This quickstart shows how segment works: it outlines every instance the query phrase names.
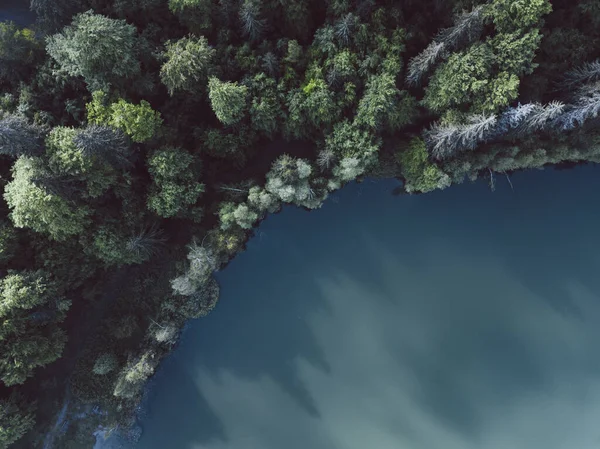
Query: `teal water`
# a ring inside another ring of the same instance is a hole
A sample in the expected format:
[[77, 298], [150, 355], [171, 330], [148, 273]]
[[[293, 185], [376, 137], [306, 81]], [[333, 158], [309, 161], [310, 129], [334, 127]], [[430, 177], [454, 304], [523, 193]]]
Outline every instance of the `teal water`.
[[308, 213], [291, 207], [265, 221], [247, 247], [218, 277], [223, 289], [220, 302], [210, 316], [191, 323], [175, 352], [165, 361], [150, 387], [147, 409], [141, 423], [145, 432], [136, 449], [547, 449], [597, 449], [600, 442], [600, 359], [596, 350], [600, 335], [600, 203], [600, 168], [582, 167], [567, 171], [536, 171], [513, 176], [514, 192], [502, 178], [493, 194], [484, 182], [455, 186], [445, 191], [421, 196], [393, 196], [394, 180], [349, 185], [330, 199], [322, 209]]

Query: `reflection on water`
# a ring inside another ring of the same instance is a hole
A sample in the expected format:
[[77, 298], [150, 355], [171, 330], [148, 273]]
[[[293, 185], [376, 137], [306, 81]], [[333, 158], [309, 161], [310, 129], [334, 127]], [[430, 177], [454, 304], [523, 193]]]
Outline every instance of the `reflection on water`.
[[467, 185], [421, 197], [394, 197], [389, 194], [395, 183], [389, 181], [349, 186], [321, 210], [309, 214], [292, 208], [268, 219], [245, 251], [220, 276], [223, 297], [213, 314], [192, 324], [175, 353], [164, 364], [152, 386], [140, 449], [361, 449], [367, 448], [454, 449], [597, 449], [600, 442], [600, 360], [594, 351], [600, 336], [600, 259], [600, 208], [594, 197], [600, 186], [599, 170], [586, 167], [572, 171], [528, 173], [514, 177], [515, 193], [508, 186], [491, 194], [483, 184]]

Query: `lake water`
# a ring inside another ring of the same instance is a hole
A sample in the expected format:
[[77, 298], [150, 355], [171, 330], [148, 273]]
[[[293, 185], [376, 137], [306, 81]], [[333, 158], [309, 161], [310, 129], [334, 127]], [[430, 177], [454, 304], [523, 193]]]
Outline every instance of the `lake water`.
[[0, 21], [6, 21], [10, 20], [22, 26], [27, 26], [33, 23], [35, 19], [35, 15], [29, 9], [30, 0], [0, 0]]
[[600, 359], [597, 348], [600, 337], [600, 202], [600, 168], [584, 167], [568, 171], [534, 171], [513, 176], [514, 191], [499, 177], [496, 192], [490, 192], [485, 182], [455, 186], [445, 191], [421, 196], [391, 196], [396, 181], [368, 181], [348, 186], [328, 200], [323, 209], [309, 213], [291, 207], [265, 221], [249, 245], [219, 276], [223, 295], [213, 314], [190, 325], [176, 351], [166, 360], [152, 384], [143, 424], [144, 434], [136, 449], [559, 449], [597, 449], [600, 444]]

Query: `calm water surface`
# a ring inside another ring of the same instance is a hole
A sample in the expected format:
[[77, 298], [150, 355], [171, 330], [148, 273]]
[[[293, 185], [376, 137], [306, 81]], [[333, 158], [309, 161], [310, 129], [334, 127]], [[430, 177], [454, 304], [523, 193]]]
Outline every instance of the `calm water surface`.
[[27, 26], [33, 23], [35, 19], [35, 15], [29, 9], [30, 0], [0, 0], [0, 22], [10, 20], [22, 26]]
[[332, 197], [321, 210], [309, 213], [291, 207], [266, 220], [244, 252], [218, 276], [222, 287], [221, 300], [212, 315], [192, 323], [177, 350], [164, 363], [152, 384], [139, 449], [597, 449], [600, 445], [600, 359], [597, 348], [600, 337], [600, 168], [582, 167], [575, 170], [530, 172], [512, 177], [514, 191], [499, 177], [497, 192], [491, 193], [484, 182], [463, 185], [425, 196], [391, 196], [395, 181], [373, 181], [351, 185]]

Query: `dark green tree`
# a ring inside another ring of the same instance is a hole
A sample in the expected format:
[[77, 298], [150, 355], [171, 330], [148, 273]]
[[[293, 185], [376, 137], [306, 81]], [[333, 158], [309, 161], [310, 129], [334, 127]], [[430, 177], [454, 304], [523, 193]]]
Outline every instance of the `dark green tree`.
[[148, 208], [160, 216], [167, 218], [178, 216], [186, 216], [199, 220], [201, 216], [201, 207], [193, 207], [204, 190], [204, 185], [199, 182], [199, 162], [190, 153], [178, 148], [164, 148], [153, 153], [148, 160], [148, 169], [153, 180], [148, 199]]
[[29, 431], [35, 425], [35, 405], [27, 402], [22, 396], [15, 392], [8, 397], [0, 399], [0, 449], [7, 449]]
[[42, 271], [11, 273], [0, 281], [0, 365], [0, 379], [8, 386], [22, 383], [32, 375], [35, 368], [55, 361], [61, 354], [66, 341], [66, 334], [57, 326], [64, 318], [71, 303], [58, 295], [57, 287]]

